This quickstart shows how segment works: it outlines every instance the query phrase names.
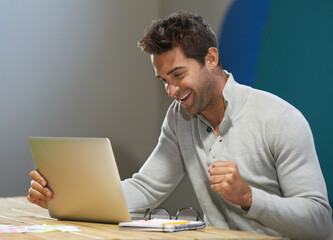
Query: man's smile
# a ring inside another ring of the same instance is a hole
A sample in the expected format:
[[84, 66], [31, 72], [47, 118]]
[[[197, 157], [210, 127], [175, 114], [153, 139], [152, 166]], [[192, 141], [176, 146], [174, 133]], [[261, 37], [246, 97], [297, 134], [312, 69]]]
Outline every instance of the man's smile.
[[182, 97], [180, 97], [178, 101], [181, 103], [183, 103], [187, 100], [188, 96], [192, 93], [192, 90], [190, 90]]

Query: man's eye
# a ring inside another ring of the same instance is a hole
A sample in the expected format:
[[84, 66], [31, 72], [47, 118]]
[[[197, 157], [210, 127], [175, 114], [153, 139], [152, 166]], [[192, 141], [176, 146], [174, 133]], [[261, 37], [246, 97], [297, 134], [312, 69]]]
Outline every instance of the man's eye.
[[177, 73], [173, 75], [175, 76], [173, 77], [178, 78], [183, 76], [183, 73]]

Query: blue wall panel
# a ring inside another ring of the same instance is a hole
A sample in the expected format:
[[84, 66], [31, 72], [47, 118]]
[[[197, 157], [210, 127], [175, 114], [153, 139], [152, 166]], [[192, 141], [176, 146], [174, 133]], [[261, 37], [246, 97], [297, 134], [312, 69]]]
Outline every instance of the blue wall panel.
[[249, 0], [236, 0], [231, 6], [224, 20], [219, 40], [219, 47], [224, 68], [233, 73], [238, 82], [249, 85], [253, 85], [255, 75], [256, 65], [261, 45], [261, 39], [263, 30], [268, 18], [271, 1], [269, 0], [257, 0], [253, 1]]

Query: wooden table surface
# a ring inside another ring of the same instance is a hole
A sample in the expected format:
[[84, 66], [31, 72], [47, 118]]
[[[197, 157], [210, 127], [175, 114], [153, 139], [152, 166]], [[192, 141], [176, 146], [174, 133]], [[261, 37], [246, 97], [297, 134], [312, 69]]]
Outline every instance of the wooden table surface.
[[37, 239], [39, 240], [46, 239], [50, 240], [55, 239], [206, 239], [204, 240], [213, 239], [251, 239], [274, 240], [279, 238], [256, 234], [213, 227], [206, 227], [203, 229], [191, 231], [186, 231], [171, 233], [135, 231], [130, 231], [120, 230], [117, 224], [106, 224], [86, 222], [70, 221], [62, 221], [50, 218], [48, 211], [32, 204], [27, 201], [25, 197], [11, 197], [9, 198], [0, 198], [0, 225], [5, 225], [26, 226], [47, 224], [48, 225], [66, 225], [79, 227], [80, 231], [66, 232], [29, 233], [0, 233], [0, 239]]

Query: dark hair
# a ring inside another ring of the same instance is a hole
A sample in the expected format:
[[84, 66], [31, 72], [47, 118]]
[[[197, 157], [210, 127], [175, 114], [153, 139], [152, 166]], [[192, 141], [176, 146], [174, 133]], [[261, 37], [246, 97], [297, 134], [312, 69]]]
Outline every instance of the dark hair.
[[[143, 38], [138, 43], [138, 45], [141, 49], [149, 54], [159, 54], [170, 50], [175, 47], [180, 47], [187, 58], [192, 58], [198, 61], [201, 65], [205, 65], [205, 57], [207, 54], [210, 47], [217, 47], [217, 39], [215, 34], [210, 25], [205, 22], [201, 16], [183, 11], [179, 11], [163, 19], [154, 20], [151, 25], [146, 28]], [[219, 63], [220, 65], [220, 58]]]

